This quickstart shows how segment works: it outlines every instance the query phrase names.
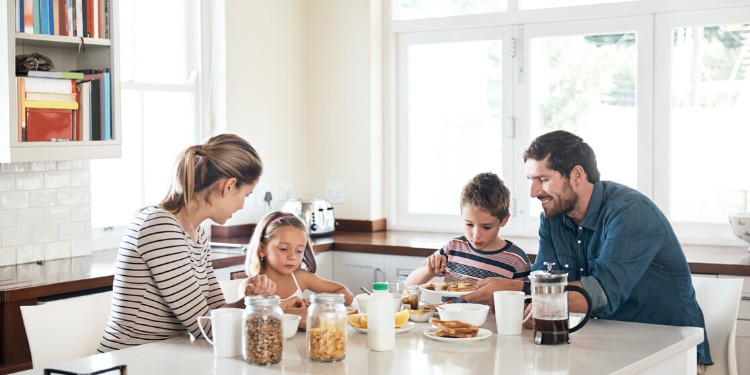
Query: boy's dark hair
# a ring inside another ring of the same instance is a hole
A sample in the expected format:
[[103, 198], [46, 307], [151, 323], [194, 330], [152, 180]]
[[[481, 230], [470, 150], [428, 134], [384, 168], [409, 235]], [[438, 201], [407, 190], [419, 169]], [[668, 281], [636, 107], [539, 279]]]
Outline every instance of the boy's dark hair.
[[460, 207], [464, 207], [467, 204], [471, 204], [496, 217], [502, 221], [509, 214], [510, 196], [510, 192], [501, 179], [496, 174], [489, 172], [485, 172], [477, 175], [470, 180], [464, 187], [461, 196]]
[[578, 136], [569, 132], [561, 130], [557, 130], [542, 135], [536, 138], [526, 149], [523, 154], [524, 163], [529, 159], [540, 161], [549, 156], [546, 163], [547, 168], [559, 172], [565, 177], [569, 177], [570, 172], [576, 165], [580, 165], [586, 173], [588, 181], [592, 183], [598, 182], [600, 178], [600, 173], [598, 170], [595, 153], [591, 147]]

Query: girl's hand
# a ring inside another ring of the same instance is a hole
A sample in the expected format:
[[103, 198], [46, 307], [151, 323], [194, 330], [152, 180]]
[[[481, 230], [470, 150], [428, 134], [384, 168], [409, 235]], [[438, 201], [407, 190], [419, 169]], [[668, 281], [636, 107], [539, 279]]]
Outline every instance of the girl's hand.
[[265, 275], [256, 275], [256, 276], [247, 278], [247, 285], [245, 289], [245, 296], [256, 295], [270, 295], [274, 294], [276, 287], [275, 283], [269, 278]]
[[433, 277], [438, 276], [444, 275], [445, 271], [446, 263], [446, 258], [438, 253], [434, 253], [425, 259], [424, 264], [427, 268], [427, 269]]
[[302, 298], [295, 296], [280, 302], [280, 306], [282, 309], [286, 309], [299, 308], [307, 307], [307, 303]]

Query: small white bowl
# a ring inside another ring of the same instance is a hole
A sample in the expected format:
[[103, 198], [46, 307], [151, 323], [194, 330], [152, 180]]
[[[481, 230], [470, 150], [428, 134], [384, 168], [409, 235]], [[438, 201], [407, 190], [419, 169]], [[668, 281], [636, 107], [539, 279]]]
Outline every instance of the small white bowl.
[[450, 304], [443, 304], [436, 307], [441, 320], [458, 320], [472, 325], [479, 326], [483, 325], [485, 323], [489, 309], [489, 305], [470, 303], [454, 303]]
[[416, 322], [426, 322], [433, 316], [434, 312], [432, 311], [428, 311], [426, 312], [422, 312], [422, 314], [416, 314], [412, 312], [410, 312], [410, 320]]
[[[371, 296], [367, 294], [363, 293], [355, 296], [358, 306], [360, 312], [367, 313], [367, 302]], [[393, 299], [394, 308], [394, 312], [397, 312], [401, 310], [402, 302], [402, 294], [398, 293], [389, 293]]]
[[283, 335], [284, 339], [288, 339], [294, 336], [298, 330], [299, 324], [301, 317], [300, 315], [292, 314], [283, 314], [282, 319], [282, 325]]
[[740, 212], [728, 215], [732, 230], [737, 239], [741, 242], [746, 246], [748, 246], [748, 250], [750, 251], [750, 212]]

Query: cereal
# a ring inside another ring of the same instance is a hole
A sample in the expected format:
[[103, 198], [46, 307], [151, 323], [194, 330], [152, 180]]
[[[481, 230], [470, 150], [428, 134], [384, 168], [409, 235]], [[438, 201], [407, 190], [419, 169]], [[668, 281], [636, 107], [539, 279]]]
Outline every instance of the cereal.
[[283, 339], [281, 319], [275, 316], [261, 316], [255, 315], [247, 318], [244, 325], [243, 357], [247, 361], [253, 364], [265, 365], [277, 363], [281, 360], [283, 349], [282, 345]]
[[311, 360], [316, 361], [337, 361], [345, 358], [346, 350], [346, 334], [343, 328], [337, 327], [326, 329], [325, 328], [311, 328], [308, 332], [308, 349]]

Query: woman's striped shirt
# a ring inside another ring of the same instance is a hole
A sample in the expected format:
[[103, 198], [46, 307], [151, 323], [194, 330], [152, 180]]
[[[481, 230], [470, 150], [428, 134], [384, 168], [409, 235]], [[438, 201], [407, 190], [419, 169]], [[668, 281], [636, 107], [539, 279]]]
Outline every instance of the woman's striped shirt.
[[[190, 333], [193, 337], [201, 337], [196, 318], [209, 315], [210, 310], [217, 308], [225, 303], [223, 295], [214, 274], [210, 256], [210, 249], [205, 232], [201, 226], [198, 230], [197, 244], [190, 239], [172, 213], [156, 207], [148, 207], [138, 213], [124, 235], [118, 251], [113, 289], [112, 308], [99, 351], [106, 352]], [[206, 330], [210, 336], [210, 323]]]

